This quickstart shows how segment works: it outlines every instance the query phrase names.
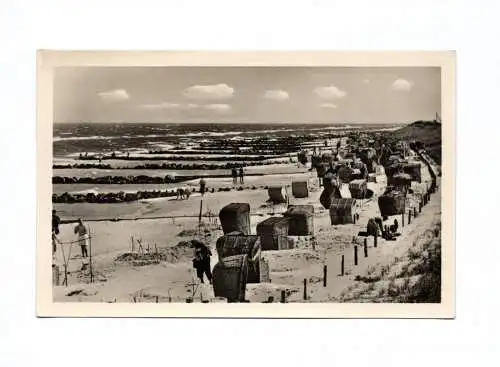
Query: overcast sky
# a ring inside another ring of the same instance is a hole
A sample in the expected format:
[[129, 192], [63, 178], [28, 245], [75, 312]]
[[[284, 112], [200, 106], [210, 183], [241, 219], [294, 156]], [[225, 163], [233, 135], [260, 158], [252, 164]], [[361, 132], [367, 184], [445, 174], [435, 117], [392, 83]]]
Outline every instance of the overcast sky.
[[390, 67], [370, 68], [357, 68], [255, 67], [79, 67], [56, 69], [54, 80], [54, 122], [61, 122], [289, 122], [324, 122], [405, 123], [423, 119], [433, 119], [436, 112], [441, 113], [440, 68], [394, 68]]

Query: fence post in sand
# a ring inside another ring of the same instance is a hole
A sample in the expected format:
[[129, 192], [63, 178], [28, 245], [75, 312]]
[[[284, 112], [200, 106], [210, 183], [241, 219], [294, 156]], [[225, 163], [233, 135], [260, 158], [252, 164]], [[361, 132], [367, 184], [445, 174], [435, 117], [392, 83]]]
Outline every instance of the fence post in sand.
[[415, 206], [413, 209], [413, 215], [415, 219], [417, 216], [417, 210]]
[[402, 214], [401, 213], [402, 227], [404, 227], [405, 223], [405, 215], [404, 210]]
[[365, 258], [368, 257], [368, 252], [367, 239], [365, 236], [364, 241], [364, 256]]
[[344, 255], [342, 255], [341, 260], [341, 276], [344, 276], [345, 273], [344, 268]]
[[199, 217], [198, 216], [199, 221], [198, 225], [200, 226], [201, 224], [202, 212], [203, 200], [203, 196], [200, 201], [200, 204]]
[[305, 277], [303, 283], [304, 283], [303, 298], [305, 300], [307, 300], [307, 280]]
[[354, 265], [358, 265], [358, 248], [356, 244], [354, 247]]
[[375, 232], [374, 237], [374, 247], [377, 248], [378, 242], [378, 234], [379, 233]]
[[419, 213], [421, 213], [422, 209], [422, 201], [420, 201], [419, 204]]
[[156, 303], [159, 303], [159, 296], [156, 296]]
[[353, 224], [356, 224], [356, 216], [354, 213], [353, 218]]
[[411, 209], [408, 213], [408, 224], [411, 224], [411, 213], [412, 215]]
[[91, 236], [92, 238], [90, 227], [89, 228], [89, 259], [90, 277], [90, 282], [93, 283], [94, 279], [93, 273], [92, 256], [92, 243]]
[[68, 286], [68, 276], [67, 269], [67, 265], [65, 262], [64, 267], [64, 279], [63, 284], [66, 286]]
[[327, 285], [327, 265], [324, 265], [323, 270], [323, 286], [326, 287]]
[[281, 290], [281, 296], [280, 303], [286, 303], [286, 294], [285, 290]]

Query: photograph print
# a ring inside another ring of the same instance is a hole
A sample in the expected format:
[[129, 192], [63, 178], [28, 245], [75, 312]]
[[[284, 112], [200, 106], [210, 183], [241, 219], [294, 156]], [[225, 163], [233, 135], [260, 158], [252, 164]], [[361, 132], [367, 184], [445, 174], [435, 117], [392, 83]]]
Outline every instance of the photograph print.
[[[444, 111], [443, 65], [399, 65], [395, 61], [392, 66], [279, 65], [118, 65], [58, 65], [51, 69], [51, 120], [41, 128], [50, 132], [50, 140], [42, 140], [39, 150], [51, 151], [46, 204], [38, 213], [44, 217], [44, 236], [38, 238], [39, 253], [44, 252], [44, 263], [38, 263], [51, 283], [42, 292], [50, 294], [50, 302], [77, 308], [86, 304], [159, 308], [168, 313], [169, 307], [186, 308], [199, 304], [197, 310], [214, 307], [256, 306], [265, 313], [266, 307], [317, 304], [334, 309], [385, 304], [422, 306], [450, 302], [443, 278], [447, 255], [451, 263], [453, 243], [443, 222], [444, 203], [453, 193], [444, 179], [443, 161], [447, 159], [443, 144], [448, 126], [453, 126], [452, 114]], [[51, 214], [51, 239], [47, 238], [49, 210]]]

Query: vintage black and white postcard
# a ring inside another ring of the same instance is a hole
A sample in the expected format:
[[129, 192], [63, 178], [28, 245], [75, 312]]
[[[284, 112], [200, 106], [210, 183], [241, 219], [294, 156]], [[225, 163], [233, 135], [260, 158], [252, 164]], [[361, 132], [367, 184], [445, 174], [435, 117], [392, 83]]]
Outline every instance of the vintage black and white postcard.
[[37, 310], [39, 316], [208, 317], [354, 317], [453, 318], [455, 314], [454, 188], [455, 114], [455, 52], [102, 52], [38, 51], [38, 177]]

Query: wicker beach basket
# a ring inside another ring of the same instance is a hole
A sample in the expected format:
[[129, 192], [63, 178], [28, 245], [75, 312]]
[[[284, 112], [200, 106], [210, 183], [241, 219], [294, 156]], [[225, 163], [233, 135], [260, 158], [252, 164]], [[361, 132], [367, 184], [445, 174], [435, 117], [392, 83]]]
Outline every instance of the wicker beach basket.
[[247, 255], [235, 255], [221, 259], [214, 267], [213, 272], [213, 285], [215, 297], [222, 297], [228, 300], [228, 302], [242, 302], [245, 300], [245, 296], [248, 272], [248, 262]]
[[250, 220], [250, 205], [247, 203], [231, 203], [221, 209], [219, 216], [222, 227], [224, 234], [236, 231], [240, 232], [247, 235], [251, 233]]
[[290, 220], [288, 234], [292, 236], [308, 236], [314, 234], [314, 209], [313, 205], [290, 205], [287, 211], [283, 215]]
[[263, 251], [272, 250], [280, 250], [289, 248], [288, 234], [289, 230], [289, 218], [285, 217], [271, 217], [257, 224], [256, 230], [261, 239], [261, 246]]

